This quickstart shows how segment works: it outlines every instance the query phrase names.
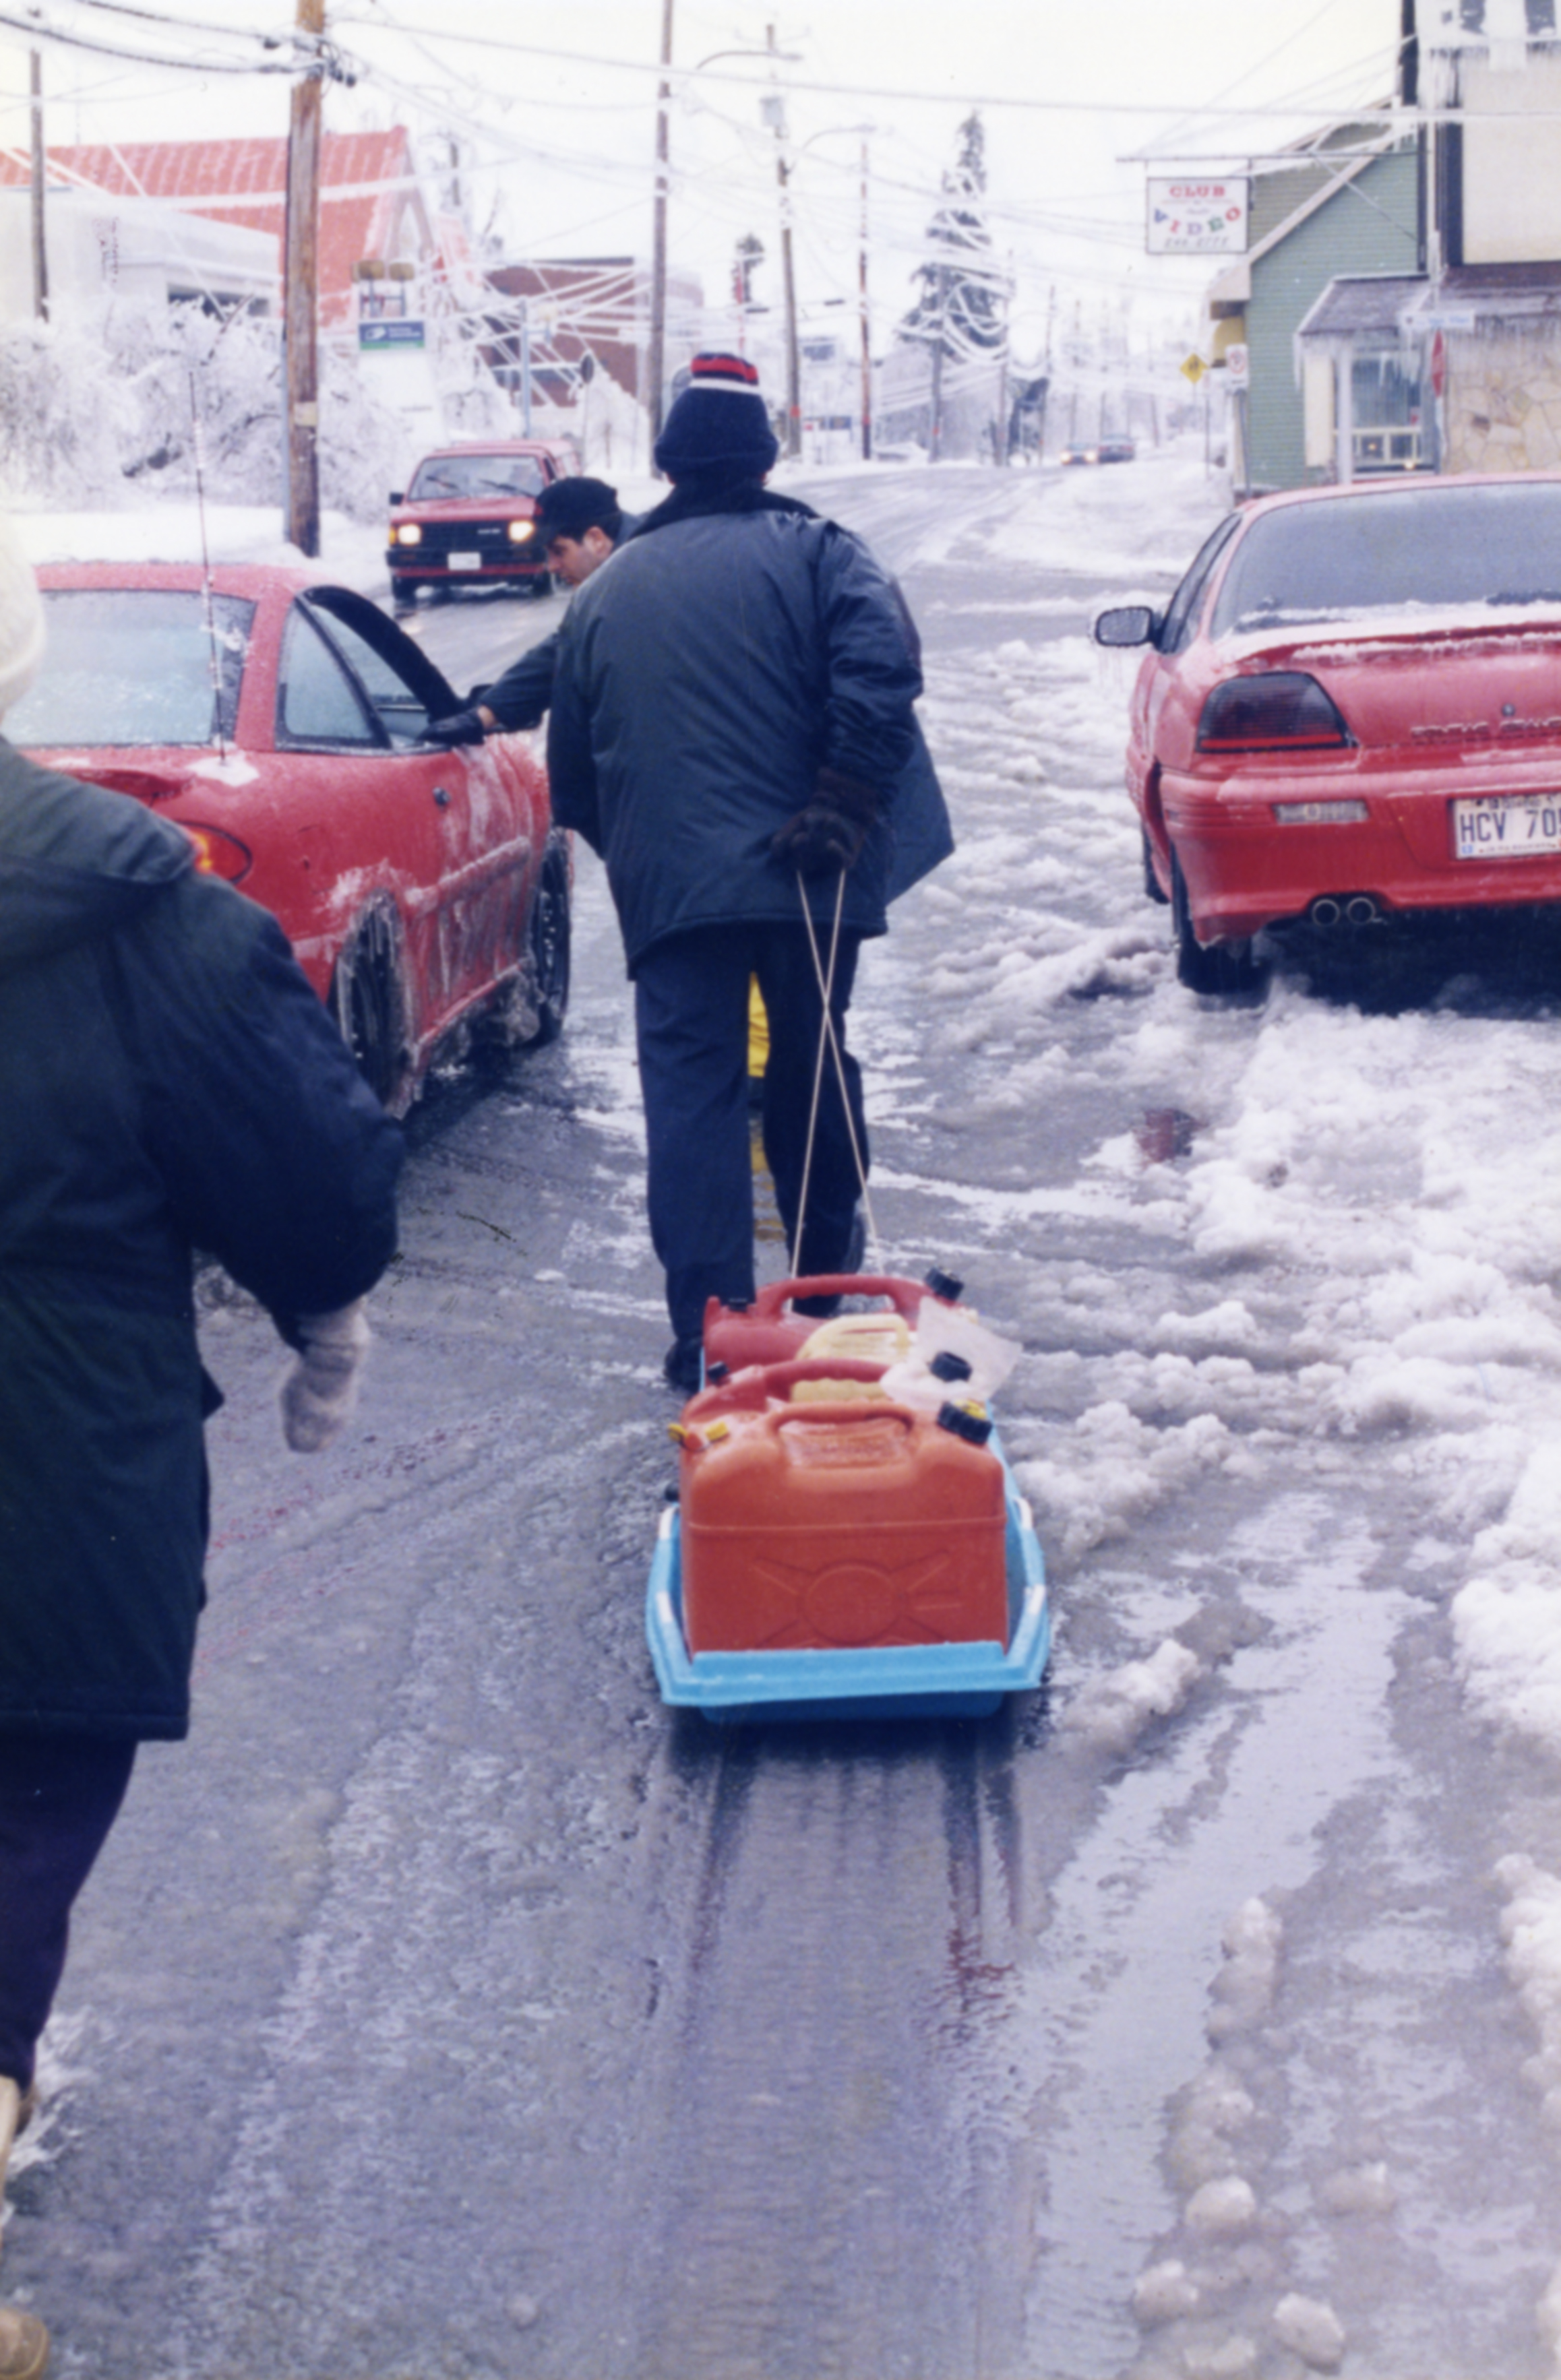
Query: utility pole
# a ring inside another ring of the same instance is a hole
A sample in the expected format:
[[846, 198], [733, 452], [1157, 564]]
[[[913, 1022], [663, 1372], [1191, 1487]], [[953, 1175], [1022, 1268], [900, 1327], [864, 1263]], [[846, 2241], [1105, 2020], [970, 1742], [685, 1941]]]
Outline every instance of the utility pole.
[[39, 52], [30, 52], [31, 169], [31, 246], [34, 314], [43, 322], [50, 317], [45, 233], [44, 194], [46, 172], [42, 99], [42, 63]]
[[869, 197], [869, 151], [865, 138], [860, 145], [860, 241], [859, 254], [859, 278], [861, 359], [861, 458], [865, 461], [872, 458], [872, 378], [871, 336], [868, 285]]
[[1014, 258], [1010, 251], [1008, 278], [1005, 293], [1005, 309], [999, 373], [999, 392], [994, 460], [998, 467], [1006, 468], [1009, 458], [1009, 425], [1008, 387], [1010, 355], [1009, 341], [1009, 322], [1011, 310], [1011, 298], [1015, 277]]
[[943, 388], [947, 298], [948, 267], [941, 263], [937, 269], [938, 303], [935, 343], [933, 349], [929, 461], [934, 463], [941, 459], [943, 431]]
[[662, 430], [665, 368], [665, 324], [667, 296], [667, 218], [669, 152], [668, 125], [671, 85], [665, 70], [671, 67], [675, 0], [664, 0], [661, 52], [662, 78], [658, 84], [655, 153], [651, 307], [646, 368], [648, 383], [647, 406], [652, 450]]
[[1043, 389], [1037, 434], [1035, 460], [1038, 466], [1044, 463], [1046, 425], [1053, 374], [1054, 330], [1056, 302], [1056, 285], [1051, 285], [1048, 294]]
[[[769, 112], [775, 132], [782, 254], [787, 374], [787, 411], [784, 453], [793, 460], [800, 455], [800, 381], [788, 168], [786, 154], [786, 126], [784, 99], [776, 92], [770, 101]], [[775, 29], [772, 23], [766, 27], [766, 49], [773, 54], [776, 50]]]
[[[292, 86], [287, 183], [285, 275], [287, 529], [290, 540], [309, 558], [320, 554], [318, 437], [319, 417], [317, 344], [319, 186], [323, 65], [317, 55], [315, 62], [297, 77]], [[317, 42], [324, 30], [324, 0], [297, 0], [297, 28]]]

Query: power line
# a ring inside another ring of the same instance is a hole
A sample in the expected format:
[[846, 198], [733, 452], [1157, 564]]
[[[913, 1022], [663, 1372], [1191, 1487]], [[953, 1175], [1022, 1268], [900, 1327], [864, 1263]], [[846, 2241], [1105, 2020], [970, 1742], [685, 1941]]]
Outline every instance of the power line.
[[[943, 107], [1017, 110], [1027, 113], [1162, 117], [1177, 113], [1172, 103], [1103, 100], [1065, 100], [1018, 96], [1011, 92], [990, 93], [917, 90], [902, 86], [818, 80], [786, 74], [777, 79], [786, 92], [884, 100]], [[556, 48], [487, 33], [472, 33], [445, 26], [415, 25], [384, 8], [376, 18], [340, 13], [336, 21], [380, 27], [411, 37], [427, 34], [431, 38], [567, 65], [581, 65], [660, 78], [665, 72], [674, 83], [725, 81], [756, 92], [764, 87], [755, 78], [717, 67], [663, 67], [655, 61]], [[1287, 103], [1226, 106], [1215, 104], [1195, 110], [1201, 119], [1215, 116], [1244, 122], [1255, 117], [1291, 118], [1306, 110]]]
[[246, 76], [295, 77], [324, 71], [334, 79], [349, 81], [355, 78], [325, 57], [312, 58], [302, 67], [287, 60], [230, 61], [209, 55], [187, 58], [137, 50], [54, 28], [40, 18], [21, 18], [0, 9], [0, 26], [21, 36], [29, 47], [64, 47], [146, 66], [201, 75], [218, 73]]

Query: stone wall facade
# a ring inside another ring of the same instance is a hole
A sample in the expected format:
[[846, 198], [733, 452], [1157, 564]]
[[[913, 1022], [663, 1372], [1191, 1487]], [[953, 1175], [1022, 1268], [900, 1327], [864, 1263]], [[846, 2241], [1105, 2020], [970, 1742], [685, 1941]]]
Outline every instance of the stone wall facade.
[[1512, 335], [1448, 337], [1443, 469], [1448, 472], [1561, 468], [1561, 323]]

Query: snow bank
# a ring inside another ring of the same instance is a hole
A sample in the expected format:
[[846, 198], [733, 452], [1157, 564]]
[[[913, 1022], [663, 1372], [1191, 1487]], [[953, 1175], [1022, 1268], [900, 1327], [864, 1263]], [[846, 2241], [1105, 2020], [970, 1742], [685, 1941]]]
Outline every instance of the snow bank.
[[[46, 511], [15, 507], [11, 515], [30, 560], [36, 565], [79, 561], [199, 563], [202, 557], [201, 513], [193, 500], [142, 504], [137, 508]], [[386, 584], [383, 525], [365, 526], [330, 510], [322, 515], [322, 557], [311, 565], [286, 537], [281, 504], [242, 505], [213, 503], [205, 510], [206, 541], [212, 562], [318, 568], [363, 591]]]
[[1061, 1731], [1117, 1755], [1125, 1755], [1154, 1718], [1174, 1716], [1184, 1705], [1204, 1669], [1197, 1655], [1175, 1639], [1166, 1639], [1149, 1658], [1128, 1663], [1088, 1682], [1064, 1712]]

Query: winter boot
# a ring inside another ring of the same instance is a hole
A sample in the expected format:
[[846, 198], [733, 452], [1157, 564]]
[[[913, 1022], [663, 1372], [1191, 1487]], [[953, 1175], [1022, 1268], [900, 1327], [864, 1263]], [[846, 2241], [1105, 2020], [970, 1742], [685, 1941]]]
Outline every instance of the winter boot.
[[44, 2373], [49, 2358], [49, 2336], [43, 2324], [36, 2317], [18, 2308], [0, 2306], [0, 2380], [37, 2380]]

